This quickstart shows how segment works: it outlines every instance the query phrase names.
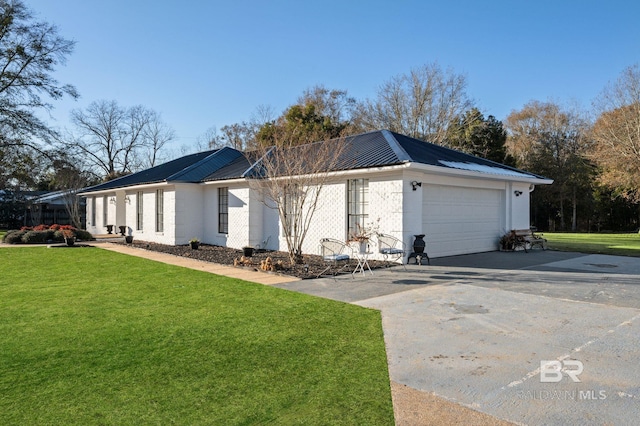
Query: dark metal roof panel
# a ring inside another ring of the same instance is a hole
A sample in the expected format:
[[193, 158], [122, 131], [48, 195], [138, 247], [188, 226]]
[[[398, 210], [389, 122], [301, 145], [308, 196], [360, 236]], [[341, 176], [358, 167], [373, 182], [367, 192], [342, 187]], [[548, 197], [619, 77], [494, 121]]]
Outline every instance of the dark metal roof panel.
[[213, 181], [231, 179], [242, 178], [244, 173], [251, 167], [252, 163], [247, 157], [246, 155], [241, 155], [235, 159], [230, 163], [204, 178], [203, 181]]
[[397, 164], [404, 162], [399, 156], [397, 150], [392, 147], [382, 131], [376, 131], [348, 137], [345, 139], [345, 146], [340, 159], [338, 169], [343, 170], [373, 167]]
[[547, 179], [544, 177], [486, 159], [420, 140], [392, 132], [390, 132], [409, 156], [413, 162], [447, 168], [458, 169], [505, 176], [514, 176]]
[[224, 147], [199, 161], [180, 171], [166, 178], [168, 181], [190, 182], [195, 183], [203, 181], [208, 176], [214, 173], [232, 162], [239, 157], [243, 157], [240, 151], [228, 147]]
[[212, 150], [188, 155], [139, 172], [128, 175], [106, 182], [85, 189], [81, 192], [93, 192], [137, 185], [161, 182], [165, 181], [168, 177], [186, 168], [216, 152], [218, 150]]

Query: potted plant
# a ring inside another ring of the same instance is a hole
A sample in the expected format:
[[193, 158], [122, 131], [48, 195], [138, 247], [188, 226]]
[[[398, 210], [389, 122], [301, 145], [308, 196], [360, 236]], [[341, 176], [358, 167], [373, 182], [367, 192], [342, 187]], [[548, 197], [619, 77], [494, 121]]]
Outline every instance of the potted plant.
[[361, 226], [360, 224], [356, 224], [356, 230], [351, 232], [347, 241], [347, 243], [358, 243], [359, 253], [365, 253], [368, 251], [368, 247], [370, 238], [378, 232], [380, 218], [376, 222], [372, 222], [365, 226]]
[[242, 248], [243, 252], [243, 255], [246, 257], [252, 257], [254, 251], [254, 247], [250, 246], [246, 246]]
[[125, 242], [128, 244], [132, 244], [133, 240], [133, 236], [131, 235], [126, 235], [125, 238]]
[[197, 238], [192, 238], [190, 241], [190, 243], [191, 249], [196, 250], [198, 250], [200, 242]]
[[112, 234], [114, 225], [106, 225], [106, 226], [108, 233], [108, 234]]

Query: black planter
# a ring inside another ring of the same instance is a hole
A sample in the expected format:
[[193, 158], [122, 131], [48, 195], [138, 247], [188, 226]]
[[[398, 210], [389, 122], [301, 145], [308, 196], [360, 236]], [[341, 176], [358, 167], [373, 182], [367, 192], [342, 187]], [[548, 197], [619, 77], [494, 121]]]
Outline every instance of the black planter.
[[133, 236], [132, 236], [128, 235], [130, 236], [125, 236], [125, 242], [128, 244], [132, 244], [133, 240]]
[[243, 255], [246, 257], [252, 257], [254, 250], [254, 248], [252, 247], [243, 247]]
[[196, 250], [198, 250], [199, 246], [199, 242], [190, 242], [191, 249]]
[[414, 253], [419, 254], [423, 253], [425, 249], [426, 245], [425, 241], [423, 239], [425, 236], [425, 234], [420, 234], [418, 235], [414, 235], [415, 239], [413, 245], [413, 247]]
[[106, 229], [107, 227], [108, 234], [112, 234], [113, 230], [113, 225], [106, 225]]
[[65, 238], [65, 243], [66, 241], [67, 246], [74, 246], [75, 242], [75, 237], [67, 237], [69, 238]]
[[126, 230], [126, 226], [119, 226], [120, 233], [123, 237], [125, 234]]
[[414, 235], [415, 239], [413, 245], [413, 252], [409, 256], [407, 260], [407, 264], [409, 264], [411, 259], [414, 258], [416, 264], [422, 265], [422, 261], [425, 257], [430, 265], [430, 260], [428, 255], [425, 250], [426, 244], [424, 240], [425, 234], [417, 234], [419, 235]]

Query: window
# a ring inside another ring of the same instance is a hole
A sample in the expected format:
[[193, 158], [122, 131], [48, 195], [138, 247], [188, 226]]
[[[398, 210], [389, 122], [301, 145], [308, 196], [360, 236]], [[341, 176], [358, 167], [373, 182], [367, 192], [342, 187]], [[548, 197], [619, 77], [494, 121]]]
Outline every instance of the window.
[[228, 234], [228, 199], [228, 187], [222, 187], [218, 189], [218, 232], [224, 234]]
[[369, 187], [368, 189], [369, 179], [354, 179], [348, 181], [348, 235], [358, 234], [359, 229], [364, 228], [369, 216]]
[[163, 214], [164, 196], [164, 192], [161, 188], [156, 191], [156, 232], [163, 232], [164, 228]]
[[103, 226], [106, 226], [108, 222], [108, 198], [105, 194], [105, 196], [103, 196]]
[[139, 190], [136, 194], [136, 230], [141, 231], [143, 228], [143, 192]]
[[91, 224], [94, 226], [96, 226], [96, 198], [98, 197], [92, 197], [91, 200]]
[[295, 236], [297, 232], [298, 220], [300, 214], [299, 207], [301, 194], [299, 194], [298, 185], [288, 185], [285, 189], [284, 209], [285, 213], [285, 226], [290, 236]]

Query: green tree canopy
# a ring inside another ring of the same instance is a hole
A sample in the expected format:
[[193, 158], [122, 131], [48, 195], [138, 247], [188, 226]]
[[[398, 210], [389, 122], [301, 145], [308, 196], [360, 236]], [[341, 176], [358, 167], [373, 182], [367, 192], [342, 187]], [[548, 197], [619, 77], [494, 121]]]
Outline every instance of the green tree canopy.
[[[57, 67], [64, 64], [73, 50], [74, 42], [65, 39], [59, 35], [57, 27], [51, 24], [35, 20], [33, 15], [21, 0], [0, 0], [0, 159], [14, 161], [19, 158], [26, 161], [34, 155], [41, 155], [43, 151], [42, 142], [50, 142], [56, 134], [37, 115], [38, 111], [46, 111], [52, 108], [50, 101], [59, 99], [66, 95], [76, 98], [78, 94], [75, 88], [71, 85], [60, 83], [52, 76]], [[12, 173], [12, 168], [1, 167], [0, 182], [4, 186], [10, 183], [17, 185], [30, 185], [34, 182], [23, 181], [19, 171]]]
[[494, 116], [490, 115], [485, 119], [482, 113], [476, 108], [473, 108], [458, 116], [449, 126], [447, 139], [450, 147], [467, 153], [485, 158], [493, 161], [515, 165], [515, 160], [507, 155], [506, 148], [507, 133], [501, 121], [497, 120]]

